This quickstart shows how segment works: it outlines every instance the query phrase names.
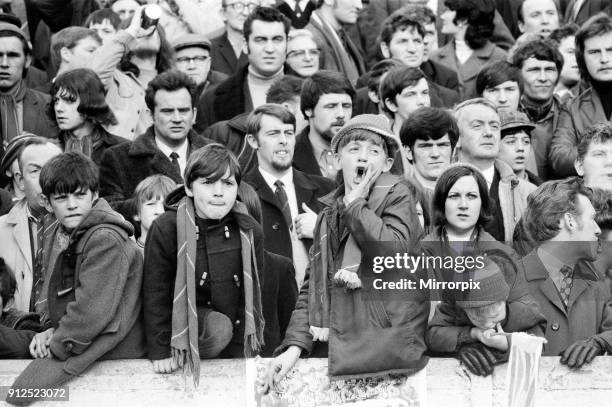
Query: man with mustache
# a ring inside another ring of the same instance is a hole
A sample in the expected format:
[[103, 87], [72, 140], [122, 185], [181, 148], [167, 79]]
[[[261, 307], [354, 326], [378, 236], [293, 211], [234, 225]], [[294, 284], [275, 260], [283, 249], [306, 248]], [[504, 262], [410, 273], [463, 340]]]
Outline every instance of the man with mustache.
[[591, 87], [578, 96], [572, 102], [561, 109], [557, 126], [552, 139], [549, 155], [549, 159], [557, 177], [564, 177], [577, 174], [574, 165], [577, 157], [577, 146], [587, 128], [595, 123], [609, 121], [612, 115], [612, 51], [612, 18], [604, 14], [598, 14], [587, 21], [576, 34], [576, 58], [580, 72], [584, 81], [589, 83]]
[[305, 173], [326, 177], [335, 180], [337, 172], [330, 146], [331, 139], [352, 116], [353, 102], [355, 91], [346, 77], [341, 73], [325, 70], [320, 70], [304, 82], [301, 95], [301, 110], [309, 124], [297, 137], [293, 162], [293, 167]]
[[247, 142], [256, 151], [258, 165], [244, 176], [244, 180], [254, 187], [261, 202], [264, 234], [264, 248], [270, 252], [282, 255], [293, 260], [297, 285], [301, 288], [308, 260], [308, 251], [312, 243], [313, 232], [318, 212], [323, 209], [323, 204], [317, 200], [334, 189], [336, 183], [323, 177], [304, 173], [291, 167], [296, 140], [295, 129], [296, 122], [295, 116], [280, 104], [264, 104], [253, 111], [247, 120]]
[[513, 65], [519, 69], [522, 86], [522, 93], [519, 104], [519, 110], [526, 113], [528, 117], [536, 126], [532, 133], [532, 146], [537, 168], [537, 175], [544, 180], [559, 178], [560, 174], [556, 174], [550, 166], [548, 158], [554, 127], [558, 121], [561, 107], [561, 103], [554, 95], [554, 91], [563, 67], [563, 58], [559, 51], [549, 42], [544, 40], [535, 40], [520, 46], [513, 55]]

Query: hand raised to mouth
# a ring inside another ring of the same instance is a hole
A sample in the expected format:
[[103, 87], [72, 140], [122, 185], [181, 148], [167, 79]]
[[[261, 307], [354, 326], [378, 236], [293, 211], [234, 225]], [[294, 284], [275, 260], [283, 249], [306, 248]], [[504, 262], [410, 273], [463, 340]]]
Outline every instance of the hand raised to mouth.
[[[379, 168], [375, 171], [371, 163], [364, 169], [358, 168], [358, 175], [363, 175], [362, 178], [358, 185], [353, 186], [353, 189], [346, 194], [343, 199], [344, 203], [348, 206], [356, 199], [361, 198], [365, 198], [369, 195], [370, 189], [378, 177], [382, 172], [382, 168]], [[363, 173], [359, 174], [359, 171], [363, 171]]]

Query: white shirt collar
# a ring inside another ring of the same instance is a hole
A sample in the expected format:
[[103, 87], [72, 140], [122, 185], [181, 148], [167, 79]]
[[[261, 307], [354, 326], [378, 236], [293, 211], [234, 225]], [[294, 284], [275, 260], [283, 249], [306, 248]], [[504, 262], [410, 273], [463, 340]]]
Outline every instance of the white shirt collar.
[[260, 165], [259, 170], [266, 183], [274, 193], [276, 189], [275, 181], [279, 180], [283, 182], [285, 189], [293, 188], [293, 173], [292, 168], [283, 176], [279, 178], [263, 169]]
[[180, 146], [175, 148], [171, 148], [166, 144], [156, 135], [155, 140], [156, 145], [162, 153], [170, 159], [170, 154], [174, 152], [178, 154], [178, 159], [179, 166], [181, 170], [181, 177], [185, 170], [187, 160], [188, 150], [189, 145], [186, 137], [184, 141]]
[[487, 183], [489, 189], [490, 189], [492, 184], [495, 172], [495, 170], [494, 165], [491, 165], [491, 167], [485, 170], [481, 170], [481, 172], [483, 175]]

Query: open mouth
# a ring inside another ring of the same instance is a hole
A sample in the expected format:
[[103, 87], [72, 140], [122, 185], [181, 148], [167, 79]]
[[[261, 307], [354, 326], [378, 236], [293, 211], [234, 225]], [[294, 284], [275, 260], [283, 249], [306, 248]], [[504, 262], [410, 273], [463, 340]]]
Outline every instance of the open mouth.
[[356, 168], [356, 172], [355, 183], [359, 183], [362, 181], [366, 171], [366, 168], [363, 166], [359, 166]]

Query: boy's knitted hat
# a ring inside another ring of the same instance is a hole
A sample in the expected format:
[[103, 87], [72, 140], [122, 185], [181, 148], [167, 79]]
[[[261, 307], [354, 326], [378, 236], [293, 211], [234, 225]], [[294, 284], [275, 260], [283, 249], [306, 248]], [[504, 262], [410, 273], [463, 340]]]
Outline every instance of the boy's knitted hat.
[[463, 292], [463, 299], [455, 303], [462, 308], [475, 308], [493, 304], [500, 301], [504, 301], [508, 298], [509, 292], [509, 287], [501, 270], [497, 263], [489, 258], [484, 258], [484, 268], [475, 268], [467, 274], [471, 278], [473, 282], [479, 282], [479, 288], [471, 289]]
[[383, 115], [365, 114], [352, 117], [338, 132], [333, 138], [331, 142], [331, 151], [336, 154], [339, 143], [342, 139], [353, 131], [356, 130], [368, 131], [381, 137], [385, 142], [387, 146], [387, 153], [389, 157], [394, 158], [396, 152], [400, 147], [398, 140], [393, 134], [390, 127], [389, 120]]

